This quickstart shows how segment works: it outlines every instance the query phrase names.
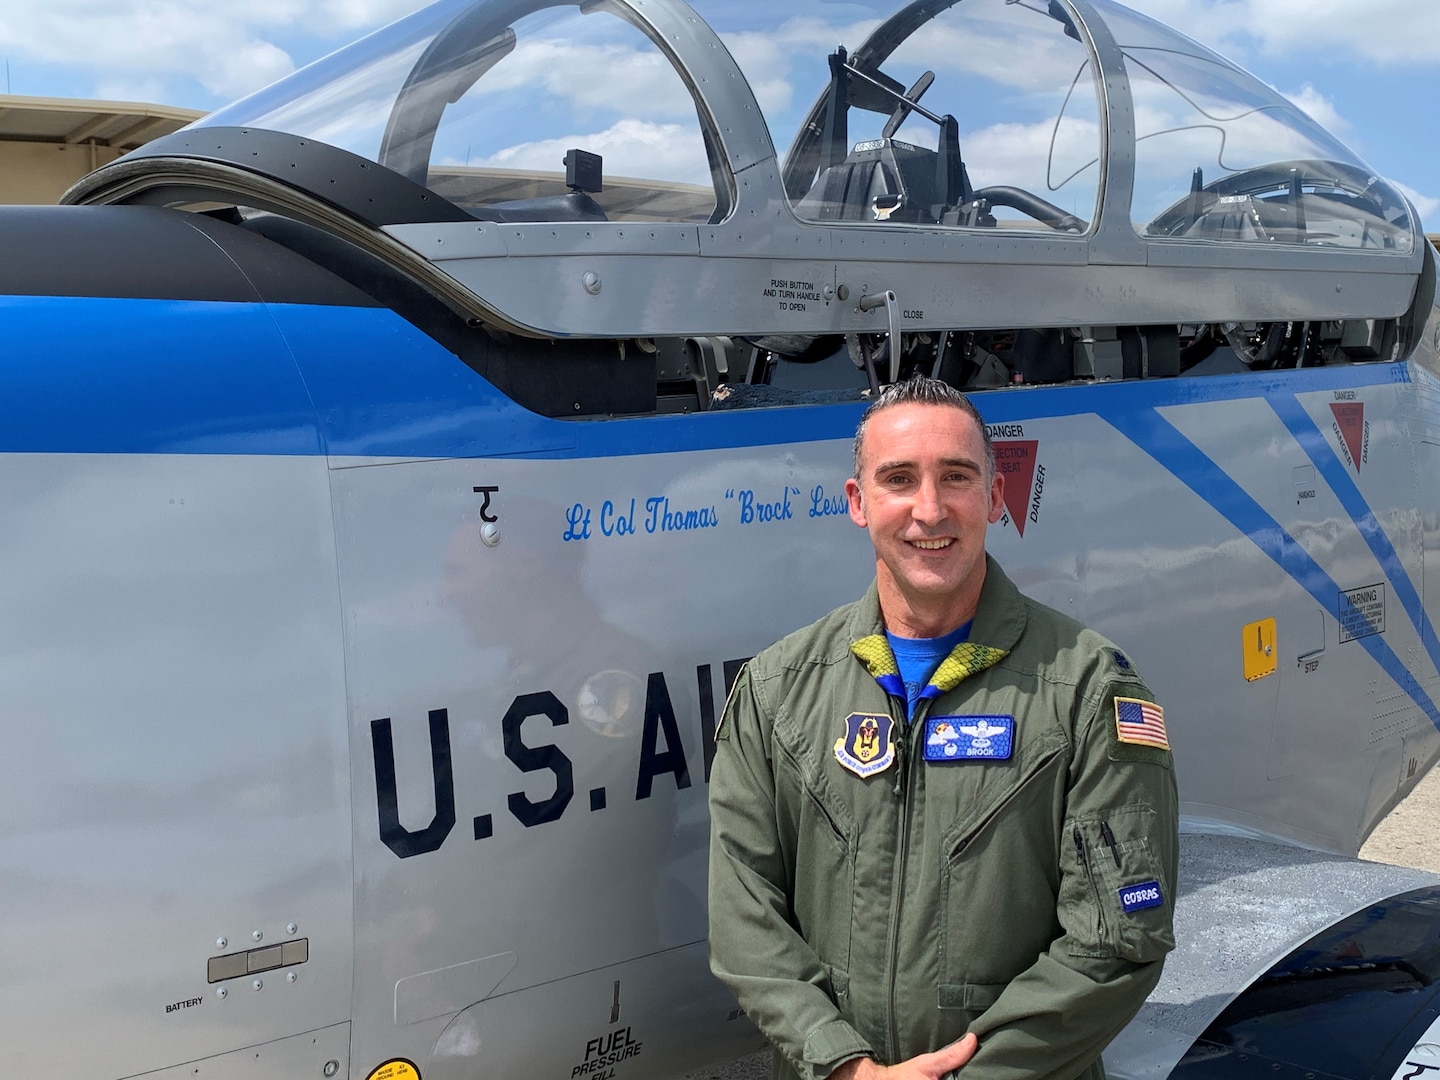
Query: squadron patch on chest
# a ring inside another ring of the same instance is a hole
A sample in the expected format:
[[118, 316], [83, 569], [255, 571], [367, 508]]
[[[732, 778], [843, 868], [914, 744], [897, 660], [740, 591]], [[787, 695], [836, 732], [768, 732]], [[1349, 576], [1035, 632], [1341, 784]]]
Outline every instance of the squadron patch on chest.
[[923, 755], [925, 762], [942, 763], [984, 760], [1008, 760], [1013, 752], [1015, 720], [1012, 715], [967, 715], [963, 716], [932, 716], [926, 719]]
[[844, 732], [834, 745], [835, 758], [843, 767], [860, 777], [869, 777], [887, 769], [895, 761], [895, 749], [891, 734], [893, 726], [893, 717], [881, 714], [852, 713], [846, 719]]

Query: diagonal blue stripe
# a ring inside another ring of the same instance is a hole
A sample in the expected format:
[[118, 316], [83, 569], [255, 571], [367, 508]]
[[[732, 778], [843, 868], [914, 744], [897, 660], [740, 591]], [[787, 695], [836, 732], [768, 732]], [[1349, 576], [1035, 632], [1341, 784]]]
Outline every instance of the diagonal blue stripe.
[[1349, 515], [1387, 577], [1403, 609], [1414, 626], [1432, 663], [1440, 672], [1440, 642], [1420, 595], [1391, 542], [1373, 513], [1354, 478], [1335, 452], [1308, 412], [1294, 395], [1266, 394], [1267, 401], [1309, 457]]
[[[1104, 410], [1098, 415], [1153, 458], [1247, 536], [1327, 611], [1341, 594], [1339, 586], [1266, 510], [1223, 470], [1153, 408], [1138, 411]], [[1373, 634], [1355, 640], [1440, 729], [1440, 710], [1382, 636]]]

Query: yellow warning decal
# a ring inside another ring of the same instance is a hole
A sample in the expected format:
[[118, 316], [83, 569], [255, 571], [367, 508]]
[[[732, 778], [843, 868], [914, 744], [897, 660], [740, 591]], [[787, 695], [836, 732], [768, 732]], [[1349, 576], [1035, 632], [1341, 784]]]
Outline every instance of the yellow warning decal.
[[367, 1080], [421, 1080], [420, 1072], [414, 1063], [406, 1059], [397, 1058], [385, 1062], [373, 1069], [367, 1076]]

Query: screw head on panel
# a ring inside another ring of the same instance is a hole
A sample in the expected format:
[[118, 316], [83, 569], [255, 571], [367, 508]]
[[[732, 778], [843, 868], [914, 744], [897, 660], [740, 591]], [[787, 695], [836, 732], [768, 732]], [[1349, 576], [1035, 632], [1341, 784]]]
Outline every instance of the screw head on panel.
[[216, 992], [217, 998], [223, 999], [228, 996], [228, 988], [223, 985], [217, 988]]
[[262, 931], [258, 930], [253, 930], [251, 935], [252, 939], [258, 942], [263, 939], [263, 935]]
[[295, 935], [298, 931], [298, 926], [293, 922], [287, 924], [286, 931], [288, 935]]
[[225, 949], [228, 945], [228, 941], [226, 937], [222, 936], [216, 939], [215, 946], [218, 949]]

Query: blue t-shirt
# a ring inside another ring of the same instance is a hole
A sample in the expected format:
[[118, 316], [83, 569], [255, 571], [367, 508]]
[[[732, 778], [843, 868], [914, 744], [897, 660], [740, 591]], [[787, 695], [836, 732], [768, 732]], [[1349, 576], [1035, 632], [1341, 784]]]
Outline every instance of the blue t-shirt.
[[898, 636], [887, 630], [886, 635], [907, 693], [907, 718], [913, 718], [919, 694], [925, 687], [940, 664], [958, 644], [967, 640], [972, 623], [967, 622], [949, 634], [936, 638], [908, 638]]

